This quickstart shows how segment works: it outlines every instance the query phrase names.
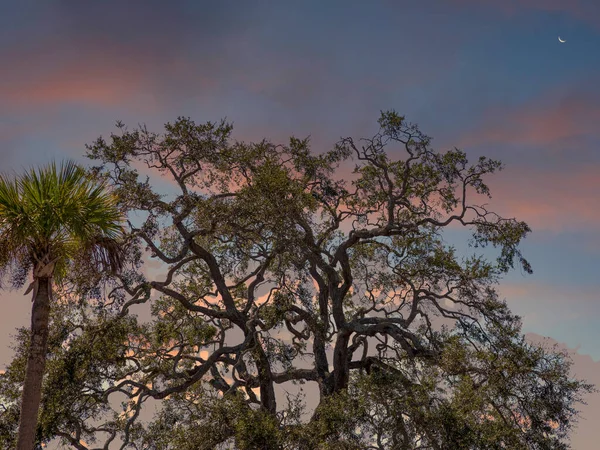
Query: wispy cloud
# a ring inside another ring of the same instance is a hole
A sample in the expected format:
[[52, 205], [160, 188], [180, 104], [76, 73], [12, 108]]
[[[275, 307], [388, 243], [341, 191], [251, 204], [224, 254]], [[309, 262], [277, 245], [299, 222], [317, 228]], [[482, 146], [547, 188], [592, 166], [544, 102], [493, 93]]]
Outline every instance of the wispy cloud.
[[490, 178], [489, 183], [494, 197], [490, 203], [504, 214], [514, 216], [529, 223], [536, 230], [559, 231], [597, 228], [600, 217], [600, 158], [596, 148], [600, 143], [600, 132], [597, 125], [600, 121], [600, 96], [589, 81], [573, 88], [544, 92], [536, 97], [512, 106], [492, 107], [483, 112], [479, 121], [475, 123], [457, 139], [458, 146], [470, 153], [483, 153], [506, 162], [506, 170]]
[[552, 171], [527, 167], [512, 167], [491, 180], [490, 185], [494, 196], [490, 203], [504, 215], [513, 216], [528, 223], [536, 231], [542, 230], [556, 232], [596, 228], [600, 218], [600, 183], [596, 180], [600, 179], [600, 164], [564, 171]]
[[568, 140], [584, 135], [592, 134], [600, 137], [597, 125], [600, 120], [600, 96], [592, 89], [586, 91], [586, 86], [578, 86], [575, 91], [567, 92], [554, 91], [547, 92], [523, 105], [517, 105], [507, 108], [488, 108], [477, 127], [462, 138], [461, 145], [465, 147], [487, 144], [533, 145], [538, 146], [542, 145], [569, 144]]

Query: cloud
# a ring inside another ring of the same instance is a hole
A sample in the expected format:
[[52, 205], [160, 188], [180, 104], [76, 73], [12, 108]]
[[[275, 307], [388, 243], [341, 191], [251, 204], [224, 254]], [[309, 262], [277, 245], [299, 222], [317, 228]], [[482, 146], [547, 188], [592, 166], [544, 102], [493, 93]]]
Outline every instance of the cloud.
[[[138, 98], [141, 93], [164, 100], [176, 91], [180, 96], [186, 91], [213, 89], [219, 78], [205, 76], [218, 69], [217, 58], [230, 41], [238, 38], [237, 19], [247, 9], [241, 7], [230, 11], [217, 5], [201, 10], [195, 4], [133, 1], [125, 9], [116, 1], [98, 2], [84, 5], [78, 2], [64, 1], [39, 9], [33, 8], [24, 27], [5, 30], [12, 45], [0, 45], [0, 56], [3, 62], [1, 96], [5, 107], [20, 108], [73, 102], [114, 107]], [[23, 11], [12, 11], [13, 20], [24, 21]], [[13, 5], [12, 10], [21, 8]]]
[[[413, 97], [398, 99], [398, 87], [417, 86], [437, 80], [457, 62], [455, 51], [464, 37], [455, 25], [438, 18], [431, 19], [432, 33], [445, 38], [422, 41], [418, 46], [400, 44], [421, 31], [420, 20], [411, 20], [402, 27], [379, 25], [399, 21], [400, 11], [384, 6], [373, 8], [357, 3], [342, 11], [328, 7], [316, 14], [309, 4], [297, 4], [291, 9], [270, 2], [240, 3], [233, 8], [222, 3], [200, 6], [194, 2], [171, 3], [134, 0], [125, 8], [113, 0], [85, 5], [65, 0], [37, 7], [26, 0], [12, 6], [0, 20], [0, 32], [7, 37], [0, 41], [1, 74], [0, 93], [4, 107], [0, 115], [0, 152], [37, 153], [60, 140], [54, 155], [64, 151], [81, 154], [84, 143], [111, 131], [114, 120], [121, 119], [132, 128], [139, 122], [146, 122], [152, 130], [180, 115], [190, 115], [199, 122], [226, 117], [236, 124], [234, 137], [246, 140], [270, 139], [285, 143], [290, 135], [311, 136], [316, 151], [329, 150], [341, 135], [371, 135], [379, 110], [394, 106], [389, 102], [410, 103]], [[341, 25], [358, 17], [373, 30], [366, 36]], [[24, 124], [19, 130], [1, 130], [7, 117]], [[41, 126], [32, 126], [33, 116], [44, 115]], [[394, 56], [401, 47], [402, 58]]]
[[188, 99], [219, 92], [219, 56], [243, 32], [239, 20], [247, 11], [243, 6], [232, 10], [216, 5], [200, 8], [194, 3], [143, 2], [134, 0], [125, 9], [116, 1], [97, 2], [86, 5], [70, 1], [61, 1], [43, 5], [32, 4], [25, 0], [7, 7], [0, 17], [0, 58], [2, 62], [0, 73], [0, 96], [3, 108], [0, 112], [0, 150], [4, 167], [12, 167], [17, 163], [33, 163], [48, 157], [58, 158], [66, 153], [79, 156], [84, 152], [84, 143], [90, 142], [103, 132], [115, 131], [113, 125], [116, 119], [129, 120], [132, 127], [139, 122], [145, 122], [177, 107], [170, 120], [182, 113], [181, 105]]
[[[294, 116], [315, 117], [312, 122], [344, 120], [367, 107], [376, 111], [385, 106], [399, 85], [416, 85], [437, 78], [456, 62], [454, 51], [461, 39], [453, 26], [435, 19], [433, 32], [445, 38], [402, 47], [402, 58], [390, 57], [405, 37], [422, 31], [418, 20], [407, 23], [402, 27], [377, 27], [365, 37], [341, 26], [333, 27], [331, 20], [341, 23], [355, 18], [358, 13], [363, 21], [374, 25], [397, 17], [396, 12], [383, 7], [371, 8], [357, 4], [344, 11], [326, 8], [317, 15], [305, 4], [295, 5], [292, 10], [269, 2], [240, 3], [233, 8], [218, 3], [201, 7], [193, 2], [168, 3], [131, 1], [125, 9], [115, 0], [84, 5], [68, 0], [44, 7], [43, 14], [34, 9], [23, 30], [16, 28], [7, 31], [13, 46], [0, 48], [0, 57], [6, 64], [2, 76], [5, 87], [0, 93], [10, 106], [33, 107], [40, 103], [81, 102], [102, 107], [116, 107], [137, 100], [143, 94], [160, 107], [164, 103], [181, 105], [192, 100], [202, 100], [203, 105], [212, 102], [226, 105], [235, 95], [237, 111], [253, 110], [248, 114], [268, 110], [279, 119], [295, 111]], [[24, 22], [25, 16], [13, 12], [13, 20]], [[377, 76], [373, 76], [373, 67], [377, 67]], [[308, 23], [312, 31], [306, 34]]]
[[145, 106], [164, 95], [165, 73], [169, 74], [169, 82], [186, 84], [190, 89], [197, 90], [213, 88], [216, 82], [196, 72], [193, 63], [176, 54], [166, 54], [160, 57], [152, 52], [117, 43], [88, 40], [81, 48], [66, 46], [59, 42], [55, 43], [56, 53], [47, 53], [33, 47], [16, 49], [10, 52], [6, 52], [1, 56], [8, 64], [2, 76], [3, 81], [0, 91], [5, 106], [15, 110], [39, 106], [69, 103], [79, 103], [102, 107], [116, 107], [134, 99], [140, 100], [140, 94], [145, 94]]
[[536, 146], [562, 144], [580, 136], [592, 134], [598, 137], [597, 124], [600, 119], [600, 96], [591, 89], [587, 91], [579, 85], [575, 91], [567, 92], [547, 92], [523, 105], [515, 106], [508, 108], [489, 108], [484, 114], [476, 129], [462, 137], [460, 144], [465, 147], [494, 144], [527, 145], [532, 145]]
[[116, 71], [112, 69], [108, 72], [101, 63], [96, 64], [92, 61], [84, 65], [70, 63], [45, 73], [41, 78], [22, 79], [16, 71], [14, 76], [4, 88], [0, 88], [0, 95], [13, 107], [29, 107], [42, 104], [75, 102], [90, 103], [102, 106], [115, 106], [131, 97], [142, 80], [141, 74], [137, 70], [131, 71], [122, 66]]
[[515, 217], [528, 223], [534, 231], [545, 231], [558, 232], [591, 229], [597, 229], [600, 218], [600, 185], [597, 181], [600, 176], [600, 163], [586, 167], [579, 167], [568, 170], [553, 170], [549, 169], [513, 166], [490, 179], [489, 183], [493, 198], [487, 201], [504, 216]]
[[597, 124], [600, 120], [600, 97], [588, 82], [583, 82], [576, 89], [544, 92], [523, 104], [490, 108], [482, 114], [481, 119], [456, 139], [457, 145], [470, 153], [482, 153], [505, 162], [505, 171], [487, 178], [494, 198], [489, 202], [502, 214], [516, 217], [527, 222], [536, 230], [550, 230], [556, 232], [568, 230], [595, 229], [600, 218], [600, 185], [597, 181], [600, 174], [600, 156], [596, 150], [600, 140]]

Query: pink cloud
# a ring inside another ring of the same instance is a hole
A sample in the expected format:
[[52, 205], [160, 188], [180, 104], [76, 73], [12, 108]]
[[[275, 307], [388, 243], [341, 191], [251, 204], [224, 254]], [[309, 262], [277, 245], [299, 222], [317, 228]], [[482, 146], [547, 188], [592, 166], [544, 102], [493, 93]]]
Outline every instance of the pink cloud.
[[11, 63], [6, 72], [3, 85], [0, 89], [0, 94], [11, 107], [24, 107], [38, 104], [74, 101], [90, 102], [102, 105], [115, 105], [131, 95], [134, 84], [141, 81], [141, 72], [135, 65], [113, 55], [102, 54], [101, 49], [90, 50], [81, 55], [74, 54], [62, 55], [41, 54], [33, 49], [18, 49], [3, 57]]
[[498, 143], [505, 144], [546, 145], [583, 135], [597, 133], [597, 124], [600, 119], [600, 104], [595, 96], [582, 92], [574, 92], [559, 97], [554, 93], [547, 93], [523, 107], [517, 107], [510, 109], [491, 109], [484, 113], [482, 121], [478, 129], [464, 136], [461, 140], [461, 145], [465, 147], [477, 145]]
[[[493, 196], [493, 200], [482, 199], [504, 215], [514, 216], [529, 223], [536, 230], [562, 231], [566, 229], [596, 228], [600, 215], [600, 167], [599, 163], [580, 164], [577, 160], [592, 152], [585, 140], [600, 140], [597, 125], [600, 121], [600, 101], [596, 95], [585, 92], [582, 86], [577, 91], [563, 92], [558, 91], [546, 92], [524, 105], [507, 108], [492, 108], [485, 112], [475, 128], [457, 139], [458, 146], [470, 151], [475, 147], [484, 149], [491, 144], [506, 148], [518, 159], [531, 161], [532, 154], [540, 154], [535, 163], [509, 164], [504, 171], [488, 179]], [[570, 149], [573, 153], [567, 154], [565, 149]]]
[[163, 95], [165, 80], [177, 86], [186, 85], [189, 89], [200, 88], [214, 88], [217, 80], [209, 78], [198, 72], [192, 62], [179, 55], [158, 55], [151, 51], [97, 38], [81, 42], [77, 45], [69, 44], [58, 39], [54, 42], [46, 43], [42, 49], [28, 44], [0, 55], [6, 63], [0, 94], [6, 106], [14, 108], [28, 108], [32, 106], [70, 102], [78, 102], [103, 106], [122, 106], [125, 102], [143, 97], [145, 110], [154, 105], [156, 97]]
[[595, 229], [600, 219], [600, 166], [595, 165], [566, 170], [545, 170], [541, 168], [521, 167], [511, 167], [490, 179], [489, 183], [493, 198], [489, 202], [495, 210], [506, 216], [515, 217], [528, 223], [535, 230], [543, 230], [557, 232], [568, 230]]

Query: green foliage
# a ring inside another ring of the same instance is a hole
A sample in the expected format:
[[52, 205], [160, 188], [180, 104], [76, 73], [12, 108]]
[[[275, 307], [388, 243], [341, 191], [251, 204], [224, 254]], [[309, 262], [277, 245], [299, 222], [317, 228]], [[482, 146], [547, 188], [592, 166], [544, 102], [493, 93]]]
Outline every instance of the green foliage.
[[[499, 162], [482, 157], [470, 164], [463, 150], [433, 151], [430, 139], [394, 111], [382, 113], [377, 134], [358, 143], [351, 138], [342, 139], [332, 150], [314, 154], [307, 139], [291, 138], [288, 145], [231, 141], [232, 126], [224, 122], [197, 124], [187, 117], [166, 125], [163, 133], [151, 133], [144, 127], [131, 131], [119, 124], [120, 133], [90, 144], [87, 154], [99, 164], [92, 172], [112, 187], [118, 207], [133, 218], [125, 237], [127, 271], [88, 282], [79, 276], [66, 276], [63, 294], [86, 295], [81, 301], [66, 301], [60, 315], [55, 315], [40, 434], [42, 440], [59, 437], [68, 445], [97, 441], [139, 450], [246, 449], [314, 450], [353, 449], [567, 449], [568, 434], [577, 415], [574, 405], [593, 387], [570, 376], [568, 358], [555, 350], [533, 346], [523, 339], [519, 322], [496, 293], [495, 284], [518, 263], [528, 273], [531, 269], [518, 247], [530, 230], [526, 223], [504, 218], [471, 201], [471, 196], [490, 195], [485, 179], [502, 167]], [[7, 373], [0, 376], [0, 395], [13, 405], [22, 377], [24, 348], [20, 348]], [[444, 240], [447, 226], [458, 226], [471, 231], [471, 248], [466, 255]], [[11, 405], [0, 420], [1, 443], [10, 442], [15, 411]], [[176, 194], [155, 191], [150, 176], [157, 171], [171, 181]], [[309, 411], [302, 395], [292, 393], [309, 385], [318, 396], [318, 407]], [[161, 275], [153, 278], [144, 269], [148, 257], [160, 263]], [[158, 406], [151, 422], [140, 419], [150, 402]], [[477, 248], [489, 246], [497, 249], [495, 258], [487, 259]], [[141, 323], [132, 314], [135, 307], [150, 317]]]
[[53, 163], [39, 169], [33, 169], [19, 177], [11, 179], [0, 175], [0, 281], [8, 276], [18, 286], [24, 282], [28, 269], [54, 263], [54, 276], [58, 281], [66, 275], [68, 263], [76, 258], [88, 267], [90, 259], [99, 264], [101, 269], [114, 269], [118, 264], [117, 253], [112, 249], [114, 240], [120, 236], [122, 215], [116, 203], [116, 198], [107, 191], [105, 185], [98, 183], [72, 162], [67, 162], [58, 167]]

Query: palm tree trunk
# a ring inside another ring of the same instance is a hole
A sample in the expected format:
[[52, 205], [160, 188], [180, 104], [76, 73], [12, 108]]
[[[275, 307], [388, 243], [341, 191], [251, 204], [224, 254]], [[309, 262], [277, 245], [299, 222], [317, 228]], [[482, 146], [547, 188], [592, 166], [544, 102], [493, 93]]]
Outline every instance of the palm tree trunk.
[[17, 450], [34, 450], [39, 406], [41, 398], [41, 390], [46, 360], [47, 344], [49, 329], [50, 297], [50, 278], [38, 278], [38, 288], [33, 302], [31, 322], [31, 338], [22, 397], [20, 418], [18, 434]]

